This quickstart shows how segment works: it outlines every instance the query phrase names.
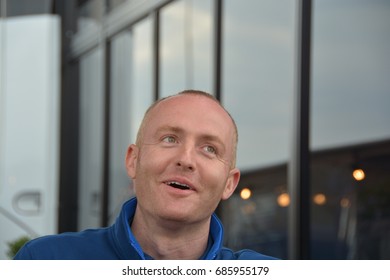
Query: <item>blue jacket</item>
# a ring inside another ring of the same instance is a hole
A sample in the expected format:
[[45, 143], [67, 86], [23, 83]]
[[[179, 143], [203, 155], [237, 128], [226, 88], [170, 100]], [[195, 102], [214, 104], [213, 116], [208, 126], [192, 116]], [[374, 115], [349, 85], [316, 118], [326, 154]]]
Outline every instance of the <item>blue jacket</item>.
[[[91, 229], [80, 232], [66, 233], [41, 237], [33, 240], [25, 244], [19, 251], [14, 259], [33, 259], [48, 260], [52, 259], [61, 260], [124, 260], [131, 259], [135, 260], [150, 259], [150, 257], [145, 254], [132, 233], [130, 226], [130, 222], [133, 218], [135, 212], [137, 201], [135, 197], [126, 202], [123, 206], [121, 212], [116, 221], [112, 226], [105, 228]], [[223, 236], [223, 228], [221, 223], [214, 213], [211, 220], [209, 244], [206, 251], [201, 259], [229, 260], [234, 259], [259, 259], [264, 260], [273, 258], [256, 252], [251, 250], [243, 250], [236, 252], [222, 246]]]

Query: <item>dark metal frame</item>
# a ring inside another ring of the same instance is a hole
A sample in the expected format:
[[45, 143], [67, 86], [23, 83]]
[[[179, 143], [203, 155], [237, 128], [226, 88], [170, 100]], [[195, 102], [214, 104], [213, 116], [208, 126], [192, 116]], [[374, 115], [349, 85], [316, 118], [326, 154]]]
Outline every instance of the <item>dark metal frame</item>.
[[108, 226], [109, 218], [109, 202], [110, 190], [109, 186], [110, 178], [110, 171], [109, 167], [110, 157], [110, 122], [111, 106], [110, 108], [111, 100], [111, 65], [110, 61], [111, 49], [111, 40], [106, 40], [108, 41], [103, 42], [104, 46], [104, 79], [105, 77], [104, 86], [104, 98], [105, 102], [104, 107], [104, 136], [103, 167], [102, 190], [102, 194], [101, 201], [102, 205], [101, 218], [101, 225], [105, 227]]
[[293, 136], [293, 142], [291, 154], [291, 160], [289, 164], [289, 191], [291, 199], [288, 224], [288, 253], [289, 259], [310, 259], [310, 178], [309, 146], [310, 80], [311, 44], [311, 0], [299, 0], [298, 5], [296, 44], [296, 76], [294, 113]]
[[215, 14], [214, 21], [214, 74], [214, 91], [215, 97], [219, 100], [221, 100], [221, 88], [222, 80], [221, 82], [222, 56], [222, 12], [223, 4], [222, 0], [215, 0], [214, 3]]
[[153, 25], [153, 56], [154, 63], [153, 68], [154, 66], [153, 73], [153, 78], [154, 88], [153, 86], [154, 99], [157, 100], [159, 99], [160, 77], [160, 55], [159, 51], [160, 47], [160, 24], [159, 26], [160, 18], [160, 12], [161, 11], [157, 10], [154, 12]]
[[61, 35], [61, 58], [62, 62], [61, 73], [61, 104], [60, 153], [59, 201], [58, 218], [58, 232], [72, 231], [77, 230], [78, 220], [78, 179], [79, 129], [80, 112], [79, 111], [79, 69], [77, 60], [70, 59], [69, 53], [71, 40], [76, 28], [76, 15], [77, 5], [76, 1], [67, 1], [55, 0], [54, 12], [62, 16]]

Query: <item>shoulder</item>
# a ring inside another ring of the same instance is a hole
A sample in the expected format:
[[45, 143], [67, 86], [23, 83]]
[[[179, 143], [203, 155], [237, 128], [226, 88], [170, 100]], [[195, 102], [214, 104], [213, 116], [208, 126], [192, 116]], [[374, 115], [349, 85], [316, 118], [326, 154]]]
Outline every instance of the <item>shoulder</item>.
[[96, 254], [103, 245], [109, 241], [107, 229], [103, 228], [104, 229], [93, 229], [80, 232], [72, 232], [45, 236], [34, 239], [26, 243], [20, 250], [15, 257], [15, 259], [72, 259], [89, 258]]
[[246, 249], [240, 250], [235, 252], [228, 248], [224, 247], [223, 247], [217, 257], [217, 259], [226, 260], [277, 260], [277, 258], [262, 254], [252, 250]]

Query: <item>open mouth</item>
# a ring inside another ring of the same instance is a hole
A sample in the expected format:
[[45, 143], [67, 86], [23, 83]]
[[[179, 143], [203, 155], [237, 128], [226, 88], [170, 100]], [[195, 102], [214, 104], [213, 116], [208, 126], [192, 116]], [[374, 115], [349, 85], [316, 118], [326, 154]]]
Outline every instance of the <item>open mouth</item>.
[[166, 182], [164, 183], [174, 188], [180, 189], [183, 190], [190, 190], [191, 188], [191, 187], [185, 184], [173, 181], [170, 182]]

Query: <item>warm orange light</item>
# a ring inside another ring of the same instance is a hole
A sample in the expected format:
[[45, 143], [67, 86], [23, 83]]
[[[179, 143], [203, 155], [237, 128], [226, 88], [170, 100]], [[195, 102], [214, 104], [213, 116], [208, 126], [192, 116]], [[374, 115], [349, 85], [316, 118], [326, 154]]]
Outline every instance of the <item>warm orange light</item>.
[[326, 204], [326, 196], [324, 194], [320, 193], [316, 194], [313, 198], [314, 203], [318, 205], [322, 205]]
[[351, 203], [349, 199], [347, 198], [342, 198], [340, 201], [340, 206], [343, 208], [347, 208], [351, 206]]
[[241, 198], [244, 200], [246, 200], [250, 198], [251, 196], [251, 190], [248, 188], [243, 188], [240, 193]]
[[356, 169], [352, 172], [354, 173], [352, 174], [355, 180], [360, 181], [364, 180], [365, 178], [365, 174], [363, 170], [361, 169]]
[[290, 197], [287, 193], [284, 193], [280, 194], [277, 198], [277, 202], [280, 207], [285, 207], [289, 206], [290, 202]]

